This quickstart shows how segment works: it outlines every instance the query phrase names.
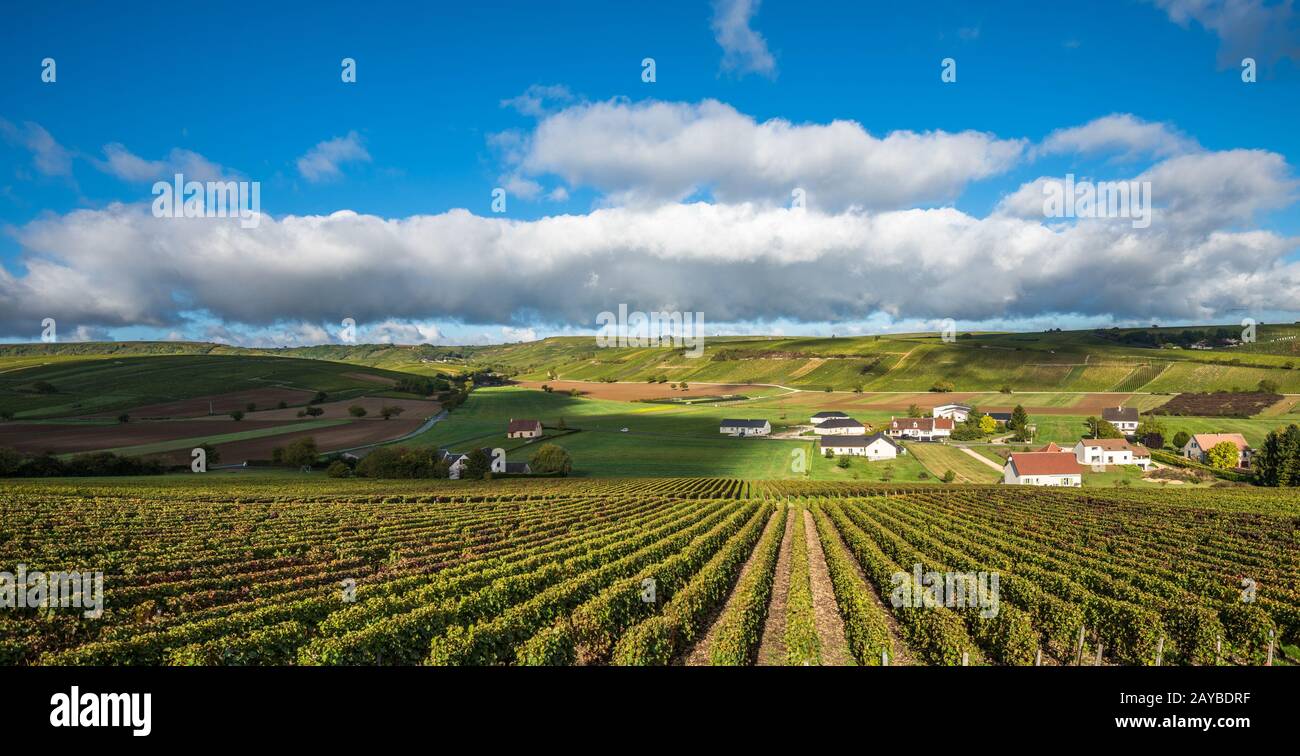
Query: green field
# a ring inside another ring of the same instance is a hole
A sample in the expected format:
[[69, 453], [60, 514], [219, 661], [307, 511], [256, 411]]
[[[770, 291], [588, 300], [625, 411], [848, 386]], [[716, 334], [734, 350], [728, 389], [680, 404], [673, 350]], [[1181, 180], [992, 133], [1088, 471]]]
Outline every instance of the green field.
[[938, 443], [906, 443], [909, 453], [917, 459], [938, 480], [950, 469], [956, 476], [955, 482], [964, 483], [988, 483], [997, 482], [1001, 476], [997, 471], [973, 458], [957, 447]]

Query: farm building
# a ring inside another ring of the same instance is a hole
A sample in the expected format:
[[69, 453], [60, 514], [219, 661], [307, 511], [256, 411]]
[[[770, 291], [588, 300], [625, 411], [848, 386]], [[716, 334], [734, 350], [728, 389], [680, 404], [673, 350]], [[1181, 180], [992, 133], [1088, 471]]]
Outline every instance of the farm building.
[[886, 433], [895, 438], [910, 438], [923, 441], [943, 440], [950, 436], [955, 427], [955, 422], [950, 418], [893, 418]]
[[810, 418], [811, 423], [815, 425], [821, 425], [825, 420], [836, 419], [846, 419], [849, 417], [846, 413], [838, 411], [823, 411], [817, 413]]
[[1074, 458], [1055, 452], [1037, 452], [1011, 454], [1004, 466], [1004, 483], [1018, 485], [1081, 487], [1083, 469]]
[[[468, 453], [453, 452], [446, 449], [439, 449], [435, 455], [436, 461], [445, 461], [449, 463], [449, 479], [459, 480], [469, 457]], [[505, 469], [493, 471], [498, 474], [503, 472], [507, 474], [531, 474], [531, 466], [525, 462], [507, 462], [503, 464]], [[489, 459], [492, 459], [494, 450], [490, 448], [483, 448], [482, 451], [488, 455]]]
[[859, 421], [846, 417], [825, 420], [814, 428], [814, 432], [818, 435], [843, 435], [858, 436], [867, 434], [867, 427]]
[[1195, 460], [1204, 464], [1208, 463], [1208, 451], [1216, 445], [1225, 441], [1235, 444], [1238, 449], [1238, 468], [1249, 468], [1253, 451], [1242, 435], [1238, 433], [1220, 433], [1218, 434], [1194, 434], [1181, 451], [1184, 457]]
[[770, 421], [758, 419], [723, 419], [720, 424], [720, 433], [733, 436], [765, 436], [771, 433]]
[[1127, 436], [1135, 434], [1139, 424], [1139, 411], [1135, 408], [1116, 407], [1103, 409], [1102, 419], [1112, 424], [1123, 434]]
[[835, 455], [863, 456], [873, 461], [897, 458], [898, 454], [907, 452], [902, 446], [883, 433], [877, 433], [867, 437], [848, 437], [826, 438], [819, 440], [819, 444], [822, 454], [829, 452]]
[[936, 418], [948, 418], [958, 422], [965, 422], [968, 418], [972, 408], [966, 405], [956, 403], [939, 405], [933, 408], [932, 415]]
[[508, 425], [507, 438], [537, 438], [541, 436], [543, 432], [543, 427], [541, 422], [537, 420], [525, 419], [511, 419]]
[[1012, 418], [1012, 413], [1006, 412], [983, 412], [982, 415], [986, 415], [998, 422], [1004, 424], [1008, 423]]
[[1074, 447], [1075, 460], [1082, 465], [1136, 465], [1145, 470], [1152, 464], [1150, 452], [1141, 444], [1132, 444], [1122, 439], [1081, 439]]

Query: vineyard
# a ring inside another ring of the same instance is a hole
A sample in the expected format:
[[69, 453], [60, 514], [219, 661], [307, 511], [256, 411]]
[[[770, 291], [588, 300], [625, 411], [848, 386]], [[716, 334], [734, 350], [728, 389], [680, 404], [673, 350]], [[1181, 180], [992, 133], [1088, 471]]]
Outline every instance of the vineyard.
[[444, 481], [231, 482], [223, 486], [187, 477], [150, 482], [13, 483], [0, 503], [0, 571], [102, 571], [104, 612], [95, 618], [70, 608], [0, 608], [0, 665], [732, 665], [765, 664], [948, 665], [1252, 665], [1293, 663], [1300, 636], [1300, 495], [1222, 488], [1180, 492], [1052, 490], [1016, 487], [853, 484], [723, 479]]

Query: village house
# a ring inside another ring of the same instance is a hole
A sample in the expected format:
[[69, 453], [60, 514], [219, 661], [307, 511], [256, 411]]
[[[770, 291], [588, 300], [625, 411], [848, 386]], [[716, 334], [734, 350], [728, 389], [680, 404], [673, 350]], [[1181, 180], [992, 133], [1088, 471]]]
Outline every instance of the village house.
[[1230, 442], [1238, 447], [1238, 456], [1237, 467], [1242, 468], [1250, 467], [1253, 450], [1248, 444], [1242, 435], [1238, 433], [1220, 433], [1216, 434], [1194, 434], [1180, 452], [1185, 457], [1208, 465], [1208, 451], [1219, 443]]
[[1125, 436], [1135, 435], [1139, 424], [1139, 413], [1137, 408], [1130, 408], [1117, 407], [1103, 409], [1102, 419], [1110, 423]]
[[916, 440], [925, 441], [943, 440], [950, 436], [955, 427], [955, 421], [950, 418], [892, 418], [887, 433], [893, 438], [911, 438]]
[[1123, 439], [1081, 439], [1074, 447], [1075, 460], [1082, 465], [1136, 465], [1145, 470], [1152, 464], [1151, 455], [1147, 448], [1139, 444], [1131, 444]]
[[1073, 457], [1056, 452], [1032, 452], [1030, 453], [1015, 453], [1009, 456], [1004, 466], [1004, 483], [1018, 485], [1081, 487], [1083, 469]]
[[883, 433], [877, 433], [866, 437], [846, 437], [824, 438], [819, 440], [819, 446], [823, 456], [829, 451], [833, 455], [863, 456], [872, 461], [894, 459], [900, 454], [906, 454], [906, 449]]
[[525, 419], [511, 419], [508, 425], [507, 438], [537, 438], [543, 435], [543, 427], [541, 422], [537, 420]]
[[936, 418], [948, 418], [958, 422], [966, 422], [972, 410], [970, 406], [955, 403], [939, 405], [933, 408], [932, 415]]
[[1038, 453], [1068, 453], [1073, 454], [1075, 453], [1073, 448], [1063, 448], [1059, 446], [1054, 442], [1050, 442], [1045, 446], [1035, 451]]
[[838, 411], [823, 411], [817, 413], [810, 418], [810, 422], [814, 425], [819, 425], [827, 420], [834, 419], [846, 419], [849, 417], [846, 413]]
[[854, 435], [858, 436], [867, 434], [867, 427], [859, 421], [846, 417], [844, 418], [832, 418], [824, 421], [815, 427], [814, 432], [818, 435]]
[[[467, 453], [452, 452], [446, 449], [439, 449], [435, 455], [435, 460], [440, 462], [445, 461], [449, 466], [449, 478], [455, 480], [460, 479], [469, 457]], [[506, 474], [531, 474], [531, 466], [526, 462], [512, 462], [506, 461], [504, 471], [498, 471], [498, 475], [502, 472]], [[493, 449], [485, 447], [481, 449], [491, 460], [493, 456]]]
[[769, 421], [756, 419], [723, 419], [720, 424], [720, 433], [733, 436], [768, 436], [771, 432], [771, 426]]

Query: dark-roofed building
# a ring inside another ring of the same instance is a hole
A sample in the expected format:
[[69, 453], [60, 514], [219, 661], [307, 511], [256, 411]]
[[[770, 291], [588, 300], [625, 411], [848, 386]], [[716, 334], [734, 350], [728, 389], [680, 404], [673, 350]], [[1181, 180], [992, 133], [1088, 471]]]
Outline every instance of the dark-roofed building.
[[1110, 423], [1126, 436], [1135, 434], [1139, 424], [1139, 413], [1137, 408], [1116, 407], [1103, 409], [1102, 419]]
[[720, 424], [720, 433], [733, 436], [765, 436], [771, 434], [771, 426], [769, 420], [755, 419], [723, 419]]
[[811, 423], [815, 425], [819, 425], [827, 420], [835, 418], [846, 418], [850, 417], [846, 413], [839, 411], [822, 411], [813, 415], [810, 419]]
[[907, 453], [902, 446], [883, 433], [877, 433], [870, 436], [838, 436], [819, 439], [819, 447], [823, 455], [827, 452], [836, 455], [863, 456], [873, 461], [896, 458], [899, 453]]
[[527, 419], [511, 419], [508, 424], [507, 435], [508, 438], [536, 438], [541, 436], [543, 432], [543, 427], [541, 422], [537, 420]]
[[815, 426], [814, 431], [817, 435], [863, 435], [867, 434], [867, 428], [863, 423], [848, 417], [841, 418], [830, 418]]

